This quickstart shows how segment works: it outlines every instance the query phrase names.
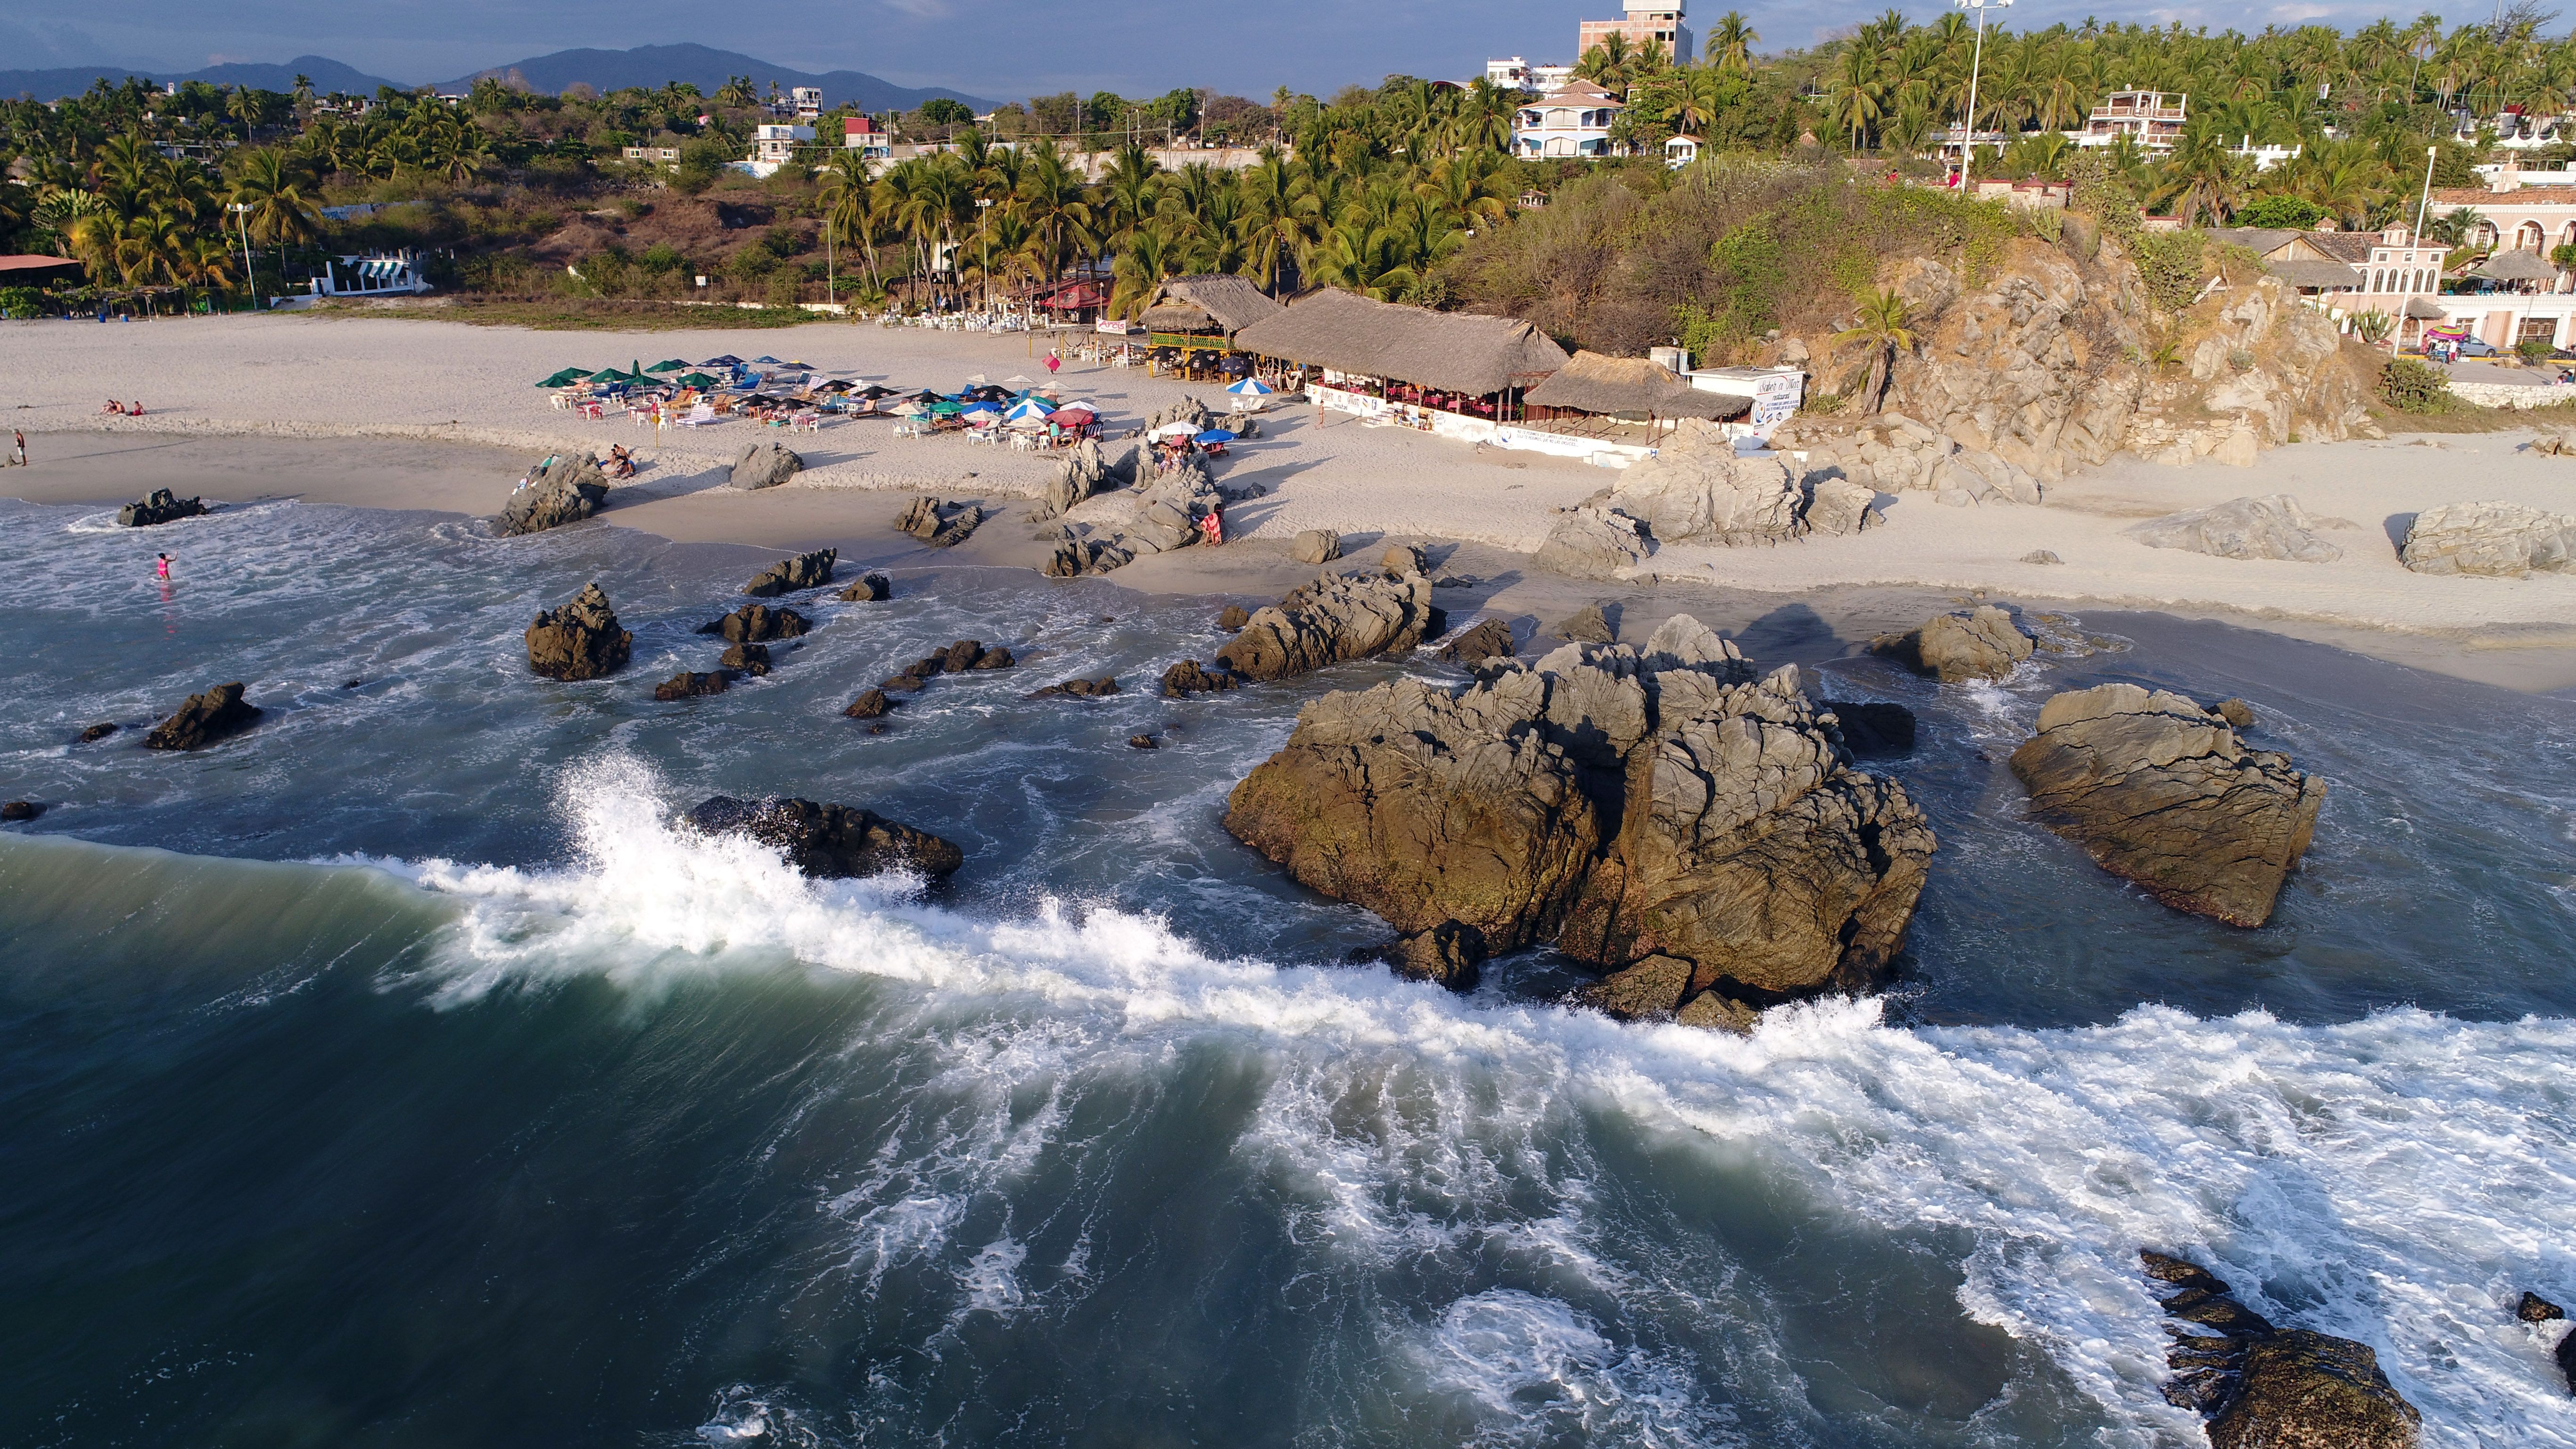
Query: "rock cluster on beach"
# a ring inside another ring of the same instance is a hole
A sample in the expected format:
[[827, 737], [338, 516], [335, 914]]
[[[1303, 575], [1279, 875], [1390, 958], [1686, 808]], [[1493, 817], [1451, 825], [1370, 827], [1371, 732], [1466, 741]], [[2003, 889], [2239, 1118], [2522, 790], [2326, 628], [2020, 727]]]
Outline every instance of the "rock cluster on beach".
[[1806, 478], [1817, 488], [1829, 480], [1888, 494], [1927, 493], [1938, 503], [1957, 507], [2016, 504], [2037, 505], [2045, 501], [2042, 482], [2024, 468], [1989, 450], [1967, 447], [1902, 413], [1884, 413], [1856, 424], [1848, 434], [1821, 436], [1806, 446]]
[[741, 593], [748, 596], [766, 598], [825, 587], [830, 582], [837, 559], [837, 550], [827, 548], [794, 556], [772, 565], [758, 573], [742, 588]]
[[2394, 1390], [2366, 1344], [2305, 1330], [2281, 1329], [2235, 1300], [2224, 1280], [2185, 1259], [2141, 1249], [2141, 1264], [2150, 1281], [2171, 1291], [2160, 1299], [2166, 1314], [2176, 1321], [2167, 1366], [2177, 1371], [2163, 1390], [2168, 1401], [2203, 1414], [2212, 1449], [2415, 1449], [2420, 1437], [2420, 1413]]
[[596, 679], [612, 673], [629, 662], [632, 635], [620, 627], [606, 594], [594, 580], [564, 606], [539, 612], [524, 634], [530, 669], [539, 676], [566, 681]]
[[1629, 576], [1662, 544], [1699, 543], [1739, 546], [1788, 542], [1814, 535], [1848, 535], [1884, 524], [1872, 488], [1846, 478], [1830, 461], [1795, 471], [1783, 455], [1740, 454], [1723, 434], [1703, 428], [1683, 431], [1653, 455], [1626, 469], [1615, 485], [1561, 516], [1531, 561], [1534, 568], [1571, 577], [1604, 580]]
[[737, 457], [729, 473], [730, 486], [739, 490], [757, 490], [783, 485], [804, 468], [802, 457], [773, 439], [761, 439], [748, 444]]
[[1936, 616], [1914, 630], [1874, 637], [1870, 646], [1872, 652], [1894, 658], [1915, 671], [1948, 682], [2003, 679], [2035, 652], [2035, 642], [2018, 627], [2007, 610], [1984, 604], [1973, 610]]
[[1047, 490], [1029, 516], [1031, 522], [1042, 522], [1062, 516], [1097, 493], [1134, 484], [1139, 464], [1139, 450], [1133, 442], [1105, 445], [1097, 439], [1084, 438], [1069, 448]]
[[774, 798], [748, 802], [716, 795], [689, 811], [686, 818], [701, 833], [742, 835], [779, 849], [801, 873], [818, 878], [859, 878], [901, 868], [938, 879], [962, 867], [962, 851], [949, 841], [858, 808], [794, 798]]
[[1900, 785], [1852, 769], [1828, 716], [1807, 700], [1794, 666], [1760, 679], [1731, 644], [1681, 615], [1658, 628], [1643, 648], [1577, 644], [1454, 691], [1407, 678], [1318, 700], [1302, 711], [1288, 744], [1235, 787], [1225, 826], [1313, 889], [1375, 910], [1400, 936], [1388, 954], [1399, 969], [1466, 987], [1483, 956], [1545, 940], [1618, 982], [1602, 999], [1635, 1016], [1676, 1016], [1705, 994], [1721, 998], [1693, 1015], [1736, 1019], [1743, 1003], [1761, 1004], [1874, 980], [1899, 950], [1935, 841]]
[[2124, 532], [2148, 546], [2243, 560], [2280, 560], [2319, 563], [2340, 560], [2343, 551], [2314, 531], [2321, 525], [2305, 513], [2292, 495], [2245, 496], [2204, 508], [2172, 514], [2128, 527]]
[[203, 515], [209, 511], [199, 497], [179, 498], [169, 488], [155, 490], [142, 500], [124, 506], [119, 510], [116, 520], [119, 526], [132, 527], [155, 526], [180, 519]]
[[149, 733], [144, 742], [145, 748], [168, 751], [189, 751], [199, 749], [245, 730], [258, 720], [263, 711], [243, 700], [244, 685], [239, 682], [221, 683], [202, 693], [188, 698], [182, 706]]
[[897, 530], [933, 547], [944, 548], [953, 547], [969, 538], [985, 519], [983, 509], [975, 503], [949, 503], [924, 494], [913, 499], [898, 517], [895, 526]]
[[2435, 575], [2461, 574], [2506, 577], [2567, 571], [2576, 557], [2576, 517], [2500, 502], [2446, 504], [2421, 512], [2412, 520], [2400, 550], [2401, 563], [2412, 572]]
[[1416, 572], [1407, 576], [1324, 577], [1291, 593], [1282, 603], [1256, 611], [1236, 637], [1215, 652], [1218, 663], [1246, 680], [1265, 681], [1291, 677], [1351, 659], [1410, 649], [1440, 632], [1441, 611], [1432, 603], [1432, 584], [1426, 576]]
[[2038, 820], [2081, 845], [2103, 868], [2132, 881], [2168, 905], [2247, 928], [2269, 919], [2285, 878], [2308, 846], [2325, 792], [2325, 781], [2297, 770], [2286, 755], [2245, 749], [2227, 719], [2178, 694], [2123, 682], [2055, 695], [2042, 709], [2034, 736], [2012, 754], [2010, 767], [2027, 787]]
[[592, 518], [609, 492], [609, 484], [595, 457], [586, 453], [579, 456], [558, 455], [542, 463], [510, 497], [493, 524], [494, 535], [505, 537], [532, 534]]

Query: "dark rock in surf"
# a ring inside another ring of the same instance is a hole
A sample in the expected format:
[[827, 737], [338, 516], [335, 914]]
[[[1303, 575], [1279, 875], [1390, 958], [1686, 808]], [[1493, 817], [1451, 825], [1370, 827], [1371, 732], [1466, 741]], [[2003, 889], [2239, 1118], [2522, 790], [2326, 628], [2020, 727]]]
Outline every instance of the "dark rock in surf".
[[116, 522], [123, 527], [147, 527], [205, 514], [210, 511], [203, 504], [201, 498], [179, 498], [167, 488], [154, 491], [141, 501], [123, 506], [117, 516]]
[[744, 595], [766, 598], [823, 587], [830, 582], [837, 556], [835, 549], [823, 549], [782, 560], [755, 575], [741, 590]]
[[794, 798], [775, 798], [749, 802], [717, 795], [688, 812], [689, 823], [705, 834], [740, 834], [780, 849], [800, 872], [818, 878], [862, 877], [904, 868], [934, 878], [945, 877], [963, 866], [962, 850], [946, 840], [858, 808]]
[[846, 717], [857, 719], [880, 719], [894, 706], [884, 689], [870, 689], [860, 694], [844, 712]]
[[861, 577], [834, 597], [843, 602], [875, 602], [888, 600], [891, 592], [890, 581], [884, 574], [870, 573]]
[[2206, 1270], [2170, 1255], [2142, 1249], [2141, 1265], [2148, 1278], [2177, 1289], [2161, 1300], [2166, 1313], [2188, 1327], [2173, 1326], [2167, 1365], [2178, 1371], [2163, 1390], [2168, 1401], [2203, 1414], [2212, 1449], [2414, 1449], [2420, 1438], [2420, 1414], [2389, 1384], [2370, 1347], [2345, 1339], [2299, 1329], [2280, 1329], [2235, 1301], [2226, 1283]]
[[761, 604], [749, 604], [697, 628], [699, 634], [719, 634], [730, 643], [759, 643], [800, 637], [811, 631], [811, 620], [791, 609]]
[[1917, 672], [1947, 683], [1974, 680], [2002, 680], [2035, 652], [2035, 643], [2002, 608], [1988, 604], [1971, 611], [1936, 616], [1914, 630], [1873, 638], [1871, 651], [1895, 659]]
[[1847, 748], [1858, 758], [1897, 757], [1911, 753], [1916, 740], [1917, 723], [1912, 711], [1893, 703], [1827, 700], [1823, 706], [1836, 716], [1838, 730]]
[[2516, 1308], [2516, 1317], [2527, 1325], [2564, 1320], [2567, 1314], [2560, 1306], [2530, 1291], [2525, 1291], [2521, 1295]]
[[120, 726], [113, 722], [102, 722], [88, 727], [81, 732], [77, 742], [82, 744], [93, 743], [118, 733]]
[[1438, 656], [1449, 663], [1472, 667], [1495, 660], [1508, 660], [1514, 656], [1516, 646], [1513, 631], [1508, 623], [1498, 618], [1487, 618], [1442, 646]]
[[770, 672], [772, 662], [768, 648], [765, 644], [744, 643], [730, 646], [720, 658], [720, 663], [726, 670], [737, 671], [751, 677], [762, 677]]
[[1235, 689], [1239, 682], [1232, 675], [1221, 670], [1212, 672], [1204, 668], [1198, 660], [1183, 660], [1167, 668], [1160, 680], [1161, 692], [1167, 697], [1178, 698], [1191, 694]]
[[606, 595], [596, 582], [590, 583], [566, 605], [538, 613], [524, 635], [531, 670], [541, 676], [568, 682], [603, 677], [624, 666], [630, 657], [631, 633], [621, 628]]
[[1130, 736], [1127, 742], [1130, 748], [1144, 750], [1151, 750], [1159, 748], [1159, 741], [1152, 734], [1138, 734]]
[[32, 822], [43, 812], [44, 806], [34, 802], [22, 800], [0, 803], [0, 823]]
[[1033, 699], [1061, 696], [1087, 698], [1104, 697], [1120, 693], [1115, 676], [1104, 676], [1098, 679], [1072, 679], [1034, 691], [1023, 697]]
[[2179, 694], [2119, 682], [2055, 696], [2042, 709], [2034, 737], [2014, 751], [2010, 767], [2028, 788], [2037, 819], [2080, 845], [2106, 870], [2138, 884], [2167, 905], [2240, 926], [2257, 927], [2268, 921], [2286, 876], [2308, 846], [2326, 789], [2323, 779], [2298, 771], [2287, 755], [2245, 749], [2228, 722]]
[[1220, 612], [1217, 621], [1218, 628], [1229, 631], [1239, 631], [1250, 621], [1250, 614], [1240, 606], [1228, 605]]
[[2208, 706], [2209, 712], [2223, 720], [2234, 729], [2242, 731], [2255, 727], [2255, 717], [2251, 707], [2243, 700], [2231, 697]]
[[1463, 921], [1445, 920], [1430, 928], [1400, 937], [1386, 948], [1385, 960], [1396, 974], [1462, 992], [1472, 990], [1480, 980], [1480, 964], [1489, 954], [1487, 945], [1477, 928]]
[[586, 453], [577, 458], [558, 454], [540, 465], [513, 494], [493, 523], [494, 535], [504, 537], [526, 535], [582, 521], [594, 516], [609, 491], [609, 484], [596, 459]]
[[176, 712], [153, 729], [143, 742], [149, 750], [186, 751], [202, 748], [245, 730], [261, 716], [262, 710], [243, 701], [243, 684], [231, 681], [189, 698]]
[[720, 694], [728, 688], [729, 678], [726, 672], [690, 672], [684, 671], [655, 687], [653, 698], [661, 703]]
[[933, 547], [952, 548], [970, 537], [985, 517], [980, 506], [972, 503], [951, 504], [930, 496], [921, 496], [914, 499], [897, 519], [895, 526], [897, 530]]

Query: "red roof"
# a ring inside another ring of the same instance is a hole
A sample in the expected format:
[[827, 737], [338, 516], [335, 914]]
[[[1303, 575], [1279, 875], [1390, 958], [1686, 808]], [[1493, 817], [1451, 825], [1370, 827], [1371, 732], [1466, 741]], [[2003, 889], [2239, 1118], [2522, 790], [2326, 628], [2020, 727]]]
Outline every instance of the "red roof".
[[865, 134], [874, 134], [875, 130], [871, 119], [866, 117], [845, 117], [844, 122], [844, 135]]

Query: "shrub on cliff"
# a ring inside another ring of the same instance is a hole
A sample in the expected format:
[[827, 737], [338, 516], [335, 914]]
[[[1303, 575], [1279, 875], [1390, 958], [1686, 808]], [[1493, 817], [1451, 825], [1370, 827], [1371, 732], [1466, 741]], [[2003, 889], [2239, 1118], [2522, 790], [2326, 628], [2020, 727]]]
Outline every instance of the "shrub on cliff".
[[2381, 399], [2398, 411], [2422, 414], [2446, 411], [2454, 401], [2447, 376], [2417, 359], [2398, 357], [2390, 359], [2382, 371], [2378, 389]]

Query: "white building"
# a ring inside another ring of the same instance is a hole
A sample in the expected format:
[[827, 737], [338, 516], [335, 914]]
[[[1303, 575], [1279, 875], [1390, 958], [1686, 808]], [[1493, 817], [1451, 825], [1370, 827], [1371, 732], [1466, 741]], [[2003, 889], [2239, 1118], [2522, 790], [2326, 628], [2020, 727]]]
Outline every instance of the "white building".
[[1500, 59], [1488, 59], [1484, 77], [1495, 86], [1508, 89], [1536, 90], [1531, 74], [1532, 68], [1521, 56]]
[[1616, 34], [1623, 37], [1631, 53], [1645, 50], [1650, 44], [1659, 45], [1667, 56], [1676, 62], [1694, 59], [1693, 36], [1684, 21], [1684, 0], [1627, 0], [1624, 17], [1618, 20], [1587, 20], [1579, 23], [1578, 59]]
[[2108, 147], [2124, 135], [2131, 137], [2144, 149], [2153, 153], [2170, 152], [2178, 142], [2187, 121], [2187, 94], [2120, 89], [2103, 96], [2092, 108], [2081, 133], [2071, 133], [2077, 145], [2084, 147]]
[[813, 121], [819, 117], [823, 108], [821, 89], [812, 87], [795, 87], [790, 92], [793, 113], [799, 121]]
[[1702, 143], [1699, 137], [1686, 134], [1675, 134], [1666, 141], [1664, 149], [1665, 159], [1668, 168], [1678, 170], [1687, 167], [1698, 159], [1702, 148]]
[[757, 177], [765, 178], [774, 174], [784, 165], [794, 160], [796, 148], [800, 143], [812, 143], [817, 133], [813, 126], [782, 124], [762, 124], [755, 127], [753, 156], [737, 166]]
[[1596, 157], [1611, 154], [1610, 130], [1626, 104], [1589, 80], [1573, 79], [1517, 111], [1513, 142], [1515, 153], [1525, 158]]
[[890, 158], [892, 138], [888, 131], [878, 126], [869, 117], [844, 117], [842, 143], [845, 149], [859, 151], [869, 160], [886, 160]]

